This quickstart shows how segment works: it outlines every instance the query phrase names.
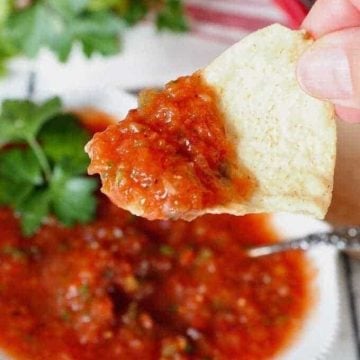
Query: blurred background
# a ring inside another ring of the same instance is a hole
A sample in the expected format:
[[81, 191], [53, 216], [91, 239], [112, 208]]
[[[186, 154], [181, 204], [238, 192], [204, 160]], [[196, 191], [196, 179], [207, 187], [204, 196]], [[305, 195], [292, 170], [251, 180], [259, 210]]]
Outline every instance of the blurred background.
[[[294, 28], [298, 27], [311, 5], [312, 1], [304, 0], [105, 0], [0, 0], [0, 68], [1, 74], [0, 83], [6, 84], [6, 91], [19, 91], [20, 85], [30, 72], [35, 73], [38, 87], [52, 93], [62, 93], [67, 89], [78, 89], [85, 88], [95, 83], [100, 87], [114, 86], [133, 92], [144, 87], [153, 86], [157, 87], [171, 79], [192, 72], [205, 65], [230, 45], [236, 42], [249, 32], [275, 22], [281, 23]], [[0, 93], [5, 90], [5, 86], [0, 87]]]

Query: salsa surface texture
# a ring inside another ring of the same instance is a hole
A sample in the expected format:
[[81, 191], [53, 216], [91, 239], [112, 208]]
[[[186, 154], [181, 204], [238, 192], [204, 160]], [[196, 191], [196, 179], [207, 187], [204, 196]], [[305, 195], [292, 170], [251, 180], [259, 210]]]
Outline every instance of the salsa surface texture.
[[168, 359], [267, 359], [280, 351], [293, 339], [307, 312], [310, 294], [307, 262], [301, 253], [287, 253], [256, 260], [244, 258], [243, 246], [256, 243], [263, 243], [275, 240], [266, 217], [259, 215], [240, 217], [225, 215], [208, 215], [190, 223], [165, 221], [151, 222], [135, 217], [111, 204], [108, 200], [102, 199], [97, 221], [68, 230], [51, 221], [32, 239], [22, 239], [16, 217], [7, 209], [0, 210], [0, 346], [18, 359], [86, 360], [109, 359], [145, 360]]
[[92, 160], [89, 168], [90, 174], [99, 173], [103, 184], [102, 191], [118, 206], [149, 219], [192, 219], [208, 208], [222, 206], [232, 201], [240, 201], [250, 195], [254, 186], [254, 181], [248, 173], [239, 166], [234, 147], [229, 139], [222, 115], [218, 107], [218, 99], [213, 89], [204, 82], [200, 73], [181, 78], [167, 84], [163, 90], [146, 90], [141, 93], [139, 99], [139, 109], [131, 110], [125, 119], [117, 124], [109, 126], [104, 132], [96, 134], [86, 149]]

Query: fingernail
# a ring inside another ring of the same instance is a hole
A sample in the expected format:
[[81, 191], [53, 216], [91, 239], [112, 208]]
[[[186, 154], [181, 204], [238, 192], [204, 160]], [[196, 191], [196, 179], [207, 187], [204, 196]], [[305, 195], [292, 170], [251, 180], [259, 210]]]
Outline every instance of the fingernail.
[[347, 99], [352, 97], [353, 91], [353, 86], [351, 78], [351, 72], [349, 60], [344, 49], [332, 47], [321, 47], [316, 45], [306, 52], [300, 59], [297, 71], [298, 79], [301, 86], [304, 90], [315, 97], [331, 100], [340, 99]]

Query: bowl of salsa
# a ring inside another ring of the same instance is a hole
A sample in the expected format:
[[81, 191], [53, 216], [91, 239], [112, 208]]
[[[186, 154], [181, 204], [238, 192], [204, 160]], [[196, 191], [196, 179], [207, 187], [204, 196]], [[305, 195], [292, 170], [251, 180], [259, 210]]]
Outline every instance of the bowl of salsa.
[[[118, 208], [99, 193], [96, 219], [88, 224], [65, 227], [50, 217], [35, 235], [26, 238], [21, 234], [18, 216], [6, 207], [0, 208], [0, 346], [4, 354], [0, 359], [52, 359], [57, 360], [130, 359], [180, 359], [212, 360], [223, 359], [317, 359], [329, 346], [334, 337], [337, 324], [338, 292], [336, 282], [337, 273], [335, 251], [321, 247], [308, 253], [289, 252], [256, 259], [246, 257], [244, 249], [250, 245], [270, 243], [328, 228], [325, 223], [298, 216], [282, 215], [252, 215], [241, 217], [226, 215], [206, 215], [191, 222], [181, 221], [147, 221]], [[65, 105], [74, 113], [89, 132], [98, 131], [135, 104], [132, 97], [113, 91], [64, 94]]]

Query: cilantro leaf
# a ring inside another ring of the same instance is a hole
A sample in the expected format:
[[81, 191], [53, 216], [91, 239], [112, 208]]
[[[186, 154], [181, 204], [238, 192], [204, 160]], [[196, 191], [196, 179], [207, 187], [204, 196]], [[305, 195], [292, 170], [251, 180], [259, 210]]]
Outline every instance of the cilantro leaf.
[[148, 7], [144, 0], [134, 0], [129, 3], [125, 13], [124, 14], [124, 18], [128, 25], [133, 25], [142, 20], [148, 11]]
[[89, 159], [84, 150], [85, 145], [90, 139], [90, 135], [84, 128], [80, 126], [76, 117], [71, 114], [60, 114], [45, 124], [39, 135], [39, 139], [45, 153], [53, 163], [59, 163], [68, 172], [70, 172], [75, 175], [85, 173], [89, 163]]
[[33, 188], [34, 188], [32, 184], [24, 182], [14, 182], [7, 177], [0, 177], [0, 206], [9, 206], [14, 209], [24, 202], [28, 195], [32, 192]]
[[47, 15], [47, 12], [45, 7], [39, 3], [37, 3], [21, 11], [14, 12], [8, 19], [6, 23], [7, 31], [11, 39], [24, 54], [29, 57], [34, 57], [46, 41], [49, 34], [46, 30], [47, 28], [52, 27], [51, 20]]
[[86, 11], [89, 0], [48, 0], [46, 1], [40, 1], [24, 10], [14, 13], [9, 18], [6, 24], [8, 29], [12, 29], [12, 31], [8, 31], [9, 36], [21, 51], [29, 57], [35, 57], [42, 47], [47, 47], [53, 50], [61, 61], [66, 61], [71, 51], [72, 45], [76, 42], [80, 42], [86, 55], [90, 57], [93, 53], [98, 52], [104, 55], [110, 55], [119, 51], [119, 47], [118, 34], [122, 27], [122, 21], [110, 11], [102, 11], [90, 12]]
[[88, 5], [88, 9], [92, 11], [108, 10], [115, 6], [117, 7], [119, 6], [123, 6], [125, 5], [127, 1], [125, 0], [89, 0]]
[[13, 45], [6, 35], [4, 26], [10, 14], [11, 10], [11, 0], [2, 0], [0, 3], [0, 75], [3, 75], [6, 71], [6, 63], [8, 59], [12, 56], [16, 54], [16, 50]]
[[56, 97], [49, 100], [39, 105], [26, 100], [5, 100], [2, 104], [2, 111], [0, 115], [0, 146], [6, 143], [12, 143], [22, 141], [27, 141], [31, 138], [35, 137], [45, 122], [49, 120], [53, 116], [61, 110], [61, 103], [60, 99]]
[[70, 226], [77, 222], [85, 223], [92, 219], [94, 216], [96, 208], [96, 200], [93, 194], [98, 185], [96, 180], [84, 177], [70, 177], [59, 167], [55, 169], [51, 185], [52, 207], [56, 215], [63, 224]]
[[14, 182], [21, 182], [30, 184], [34, 185], [40, 185], [43, 183], [43, 179], [42, 175], [41, 168], [36, 157], [33, 152], [29, 149], [18, 149], [16, 148], [0, 153], [0, 176], [5, 177], [9, 179]]
[[81, 13], [87, 8], [88, 4], [88, 0], [47, 0], [49, 5], [53, 8], [54, 11], [56, 11], [61, 14], [65, 17], [74, 17], [79, 14]]
[[24, 201], [34, 188], [34, 187], [43, 183], [43, 179], [41, 169], [36, 157], [30, 149], [12, 149], [0, 153], [0, 204], [5, 205], [10, 205], [15, 209]]
[[2, 0], [2, 2], [0, 2], [0, 25], [1, 25], [5, 22], [9, 15], [11, 10], [11, 4], [10, 0]]
[[6, 73], [6, 66], [7, 62], [11, 57], [15, 56], [18, 52], [17, 48], [15, 46], [5, 34], [4, 33], [3, 28], [0, 24], [0, 76]]
[[84, 52], [89, 58], [93, 53], [98, 52], [103, 55], [109, 55], [117, 53], [119, 50], [119, 43], [118, 34], [122, 27], [121, 21], [112, 14], [104, 12], [95, 12], [86, 16], [88, 17], [80, 18], [75, 22], [71, 24], [71, 29], [72, 35], [74, 39], [80, 41], [83, 47]]
[[184, 11], [184, 8], [180, 0], [166, 0], [164, 7], [158, 14], [156, 19], [156, 23], [159, 30], [168, 29], [174, 31], [182, 32], [186, 31], [190, 28], [187, 23]]
[[24, 235], [31, 236], [36, 232], [48, 215], [55, 215], [59, 221], [68, 226], [78, 223], [88, 222], [94, 217], [96, 208], [96, 197], [94, 193], [98, 186], [97, 181], [84, 176], [89, 160], [84, 151], [84, 147], [91, 135], [82, 127], [74, 115], [61, 113], [61, 102], [57, 97], [39, 105], [27, 100], [7, 100], [3, 102], [0, 118], [0, 144], [5, 146], [0, 151], [0, 206], [7, 206], [18, 212], [22, 229]]
[[5, 71], [6, 63], [9, 58], [22, 54], [34, 58], [42, 48], [46, 47], [53, 51], [60, 60], [65, 62], [68, 58], [74, 43], [81, 43], [84, 52], [88, 57], [97, 52], [103, 55], [111, 55], [120, 51], [119, 38], [125, 24], [132, 26], [136, 24], [150, 13], [154, 13], [158, 29], [166, 29], [174, 31], [183, 31], [188, 29], [181, 0], [34, 0], [26, 1], [0, 0], [0, 74]]
[[21, 204], [17, 209], [21, 217], [21, 225], [22, 231], [25, 236], [30, 236], [34, 234], [41, 225], [49, 212], [49, 193], [45, 190], [36, 190], [27, 197], [26, 201]]
[[58, 54], [60, 60], [66, 60], [71, 50], [72, 44], [77, 41], [81, 43], [85, 54], [89, 57], [96, 52], [105, 55], [116, 54], [119, 50], [119, 45], [118, 34], [122, 27], [121, 21], [110, 12], [106, 11], [88, 12], [84, 12], [88, 4], [88, 0], [60, 0], [50, 0], [49, 2], [55, 11], [62, 15], [58, 20], [61, 27], [57, 26], [56, 32], [50, 29], [48, 41], [44, 41], [44, 45], [48, 45], [52, 49]]

